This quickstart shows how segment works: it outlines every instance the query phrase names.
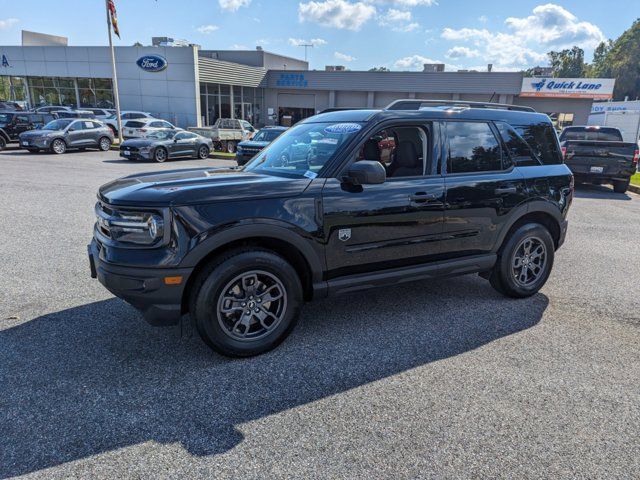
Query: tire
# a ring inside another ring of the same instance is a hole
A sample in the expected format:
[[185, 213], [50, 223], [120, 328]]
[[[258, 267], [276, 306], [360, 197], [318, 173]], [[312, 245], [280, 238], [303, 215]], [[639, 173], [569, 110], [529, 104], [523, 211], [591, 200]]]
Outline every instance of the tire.
[[4, 150], [5, 149], [7, 144], [6, 139], [0, 136], [0, 150]]
[[112, 142], [109, 138], [105, 136], [106, 137], [101, 137], [98, 142], [98, 146], [101, 151], [109, 151], [111, 147]]
[[236, 149], [236, 143], [233, 141], [227, 141], [224, 146], [225, 151], [228, 153], [235, 153]]
[[615, 193], [626, 193], [630, 184], [630, 180], [625, 180], [627, 181], [612, 181], [613, 189]]
[[207, 159], [209, 156], [209, 152], [210, 154], [209, 148], [205, 145], [201, 145], [198, 149], [196, 156], [196, 158], [203, 159]]
[[63, 139], [55, 139], [51, 144], [51, 152], [54, 153], [59, 154], [63, 154], [66, 152], [67, 146]]
[[[289, 334], [296, 324], [303, 301], [302, 285], [295, 269], [284, 259], [271, 251], [259, 249], [241, 249], [230, 251], [212, 262], [197, 278], [190, 292], [190, 313], [204, 342], [215, 351], [223, 355], [234, 357], [246, 357], [262, 354], [278, 346]], [[264, 298], [275, 298], [271, 301], [260, 303]]]
[[[529, 223], [520, 227], [509, 236], [505, 241], [499, 252], [497, 261], [490, 274], [489, 280], [494, 289], [506, 296], [514, 298], [523, 298], [531, 296], [538, 292], [546, 282], [553, 266], [555, 247], [552, 237], [546, 227], [536, 223]], [[529, 253], [527, 256], [527, 244], [530, 240]]]
[[155, 149], [153, 158], [156, 162], [161, 163], [162, 163], [167, 160], [168, 156], [168, 153], [166, 149], [162, 147], [159, 147]]
[[34, 154], [34, 153], [38, 153], [39, 151], [39, 149], [35, 148], [36, 149], [32, 148], [29, 148], [31, 149], [27, 149], [29, 153]]

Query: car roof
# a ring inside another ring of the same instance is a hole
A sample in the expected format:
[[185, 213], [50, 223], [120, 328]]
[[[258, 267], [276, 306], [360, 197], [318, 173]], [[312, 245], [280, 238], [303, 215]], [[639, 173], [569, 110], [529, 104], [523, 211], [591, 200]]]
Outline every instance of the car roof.
[[323, 113], [305, 119], [302, 123], [337, 122], [364, 122], [375, 121], [376, 123], [387, 120], [401, 119], [430, 120], [449, 120], [454, 119], [500, 121], [515, 125], [541, 123], [550, 123], [549, 117], [545, 114], [534, 112], [493, 108], [444, 107], [424, 107], [418, 110], [342, 110]]

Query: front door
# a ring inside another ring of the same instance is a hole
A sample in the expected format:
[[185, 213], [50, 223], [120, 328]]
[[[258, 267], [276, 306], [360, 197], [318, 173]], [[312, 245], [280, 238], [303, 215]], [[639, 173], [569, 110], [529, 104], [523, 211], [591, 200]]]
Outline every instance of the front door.
[[444, 180], [435, 167], [438, 161], [439, 149], [434, 147], [432, 125], [390, 126], [380, 131], [359, 146], [352, 161], [365, 160], [376, 160], [381, 162], [387, 171], [387, 180], [382, 184], [353, 187], [335, 178], [327, 179], [322, 192], [323, 230], [329, 279], [341, 276], [423, 263], [435, 259], [440, 252], [440, 241], [443, 231], [444, 207]]
[[183, 156], [190, 156], [194, 155], [196, 151], [197, 135], [190, 132], [178, 132], [174, 138], [174, 142], [170, 148], [170, 156], [174, 157]]
[[442, 253], [450, 257], [489, 253], [493, 249], [504, 224], [509, 221], [512, 209], [526, 200], [526, 187], [523, 174], [514, 166], [502, 143], [495, 125], [487, 122], [449, 121], [444, 124], [442, 129], [445, 137], [445, 154], [447, 159], [445, 170], [446, 203], [444, 226], [444, 238], [442, 244]]

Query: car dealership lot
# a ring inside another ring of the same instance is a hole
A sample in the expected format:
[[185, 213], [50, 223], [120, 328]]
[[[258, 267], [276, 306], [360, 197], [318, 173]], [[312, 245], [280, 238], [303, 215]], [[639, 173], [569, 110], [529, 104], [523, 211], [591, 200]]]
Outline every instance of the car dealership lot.
[[232, 360], [212, 354], [185, 322], [181, 328], [157, 329], [146, 325], [135, 310], [109, 294], [89, 273], [85, 249], [91, 235], [96, 188], [113, 178], [141, 171], [232, 164], [223, 160], [188, 160], [158, 164], [121, 161], [117, 152], [76, 152], [60, 156], [8, 150], [0, 155], [0, 477], [24, 474], [45, 477], [209, 476], [218, 478], [313, 477], [389, 477], [466, 478], [474, 476], [523, 478], [556, 477], [638, 477], [640, 473], [640, 300], [637, 281], [640, 252], [640, 196], [614, 194], [609, 187], [580, 187], [571, 212], [567, 242], [558, 253], [551, 279], [539, 294], [526, 300], [507, 300], [476, 276], [433, 281], [315, 302], [305, 307], [299, 327], [279, 349], [254, 359]]

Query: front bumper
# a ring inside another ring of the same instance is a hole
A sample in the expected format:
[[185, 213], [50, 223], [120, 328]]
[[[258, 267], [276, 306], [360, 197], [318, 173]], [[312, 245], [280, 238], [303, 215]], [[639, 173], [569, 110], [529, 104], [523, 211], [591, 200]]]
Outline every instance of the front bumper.
[[[89, 260], [92, 278], [97, 278], [103, 286], [116, 296], [122, 299], [140, 311], [147, 322], [152, 325], [159, 326], [176, 325], [182, 315], [182, 301], [184, 290], [187, 280], [192, 272], [192, 268], [182, 269], [171, 269], [128, 267], [110, 264], [100, 258], [100, 247], [94, 238], [88, 246]], [[182, 276], [180, 284], [165, 284], [165, 277], [175, 277]]]
[[19, 146], [23, 148], [38, 148], [40, 149], [49, 148], [50, 145], [47, 138], [39, 137], [33, 138], [23, 138], [19, 139]]
[[560, 233], [558, 241], [557, 248], [561, 247], [565, 241], [568, 228], [568, 220], [563, 220], [560, 225]]
[[246, 153], [248, 154], [242, 153], [238, 153], [237, 151], [236, 156], [236, 160], [238, 165], [244, 165], [250, 161], [257, 153]]
[[150, 160], [152, 157], [152, 152], [145, 153], [138, 151], [129, 151], [129, 154], [125, 154], [121, 149], [119, 156], [126, 159], [141, 160]]

